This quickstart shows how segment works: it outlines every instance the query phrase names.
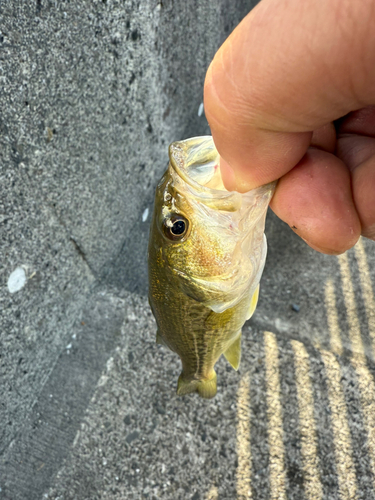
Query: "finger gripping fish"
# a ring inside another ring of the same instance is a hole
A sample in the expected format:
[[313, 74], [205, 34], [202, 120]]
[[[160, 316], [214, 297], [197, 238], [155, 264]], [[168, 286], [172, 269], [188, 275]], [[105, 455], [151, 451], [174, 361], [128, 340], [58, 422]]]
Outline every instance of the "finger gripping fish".
[[157, 187], [149, 244], [149, 301], [157, 323], [157, 341], [178, 354], [182, 363], [182, 371], [178, 381], [177, 394], [182, 395], [197, 391], [202, 398], [213, 398], [216, 393], [216, 374], [214, 367], [222, 353], [235, 370], [239, 368], [241, 353], [241, 330], [244, 322], [252, 316], [258, 300], [259, 284], [265, 261], [267, 248], [264, 227], [267, 208], [275, 187], [274, 183], [263, 186], [243, 194], [226, 191], [220, 173], [220, 159], [211, 136], [204, 136], [173, 143], [169, 147], [170, 164]]

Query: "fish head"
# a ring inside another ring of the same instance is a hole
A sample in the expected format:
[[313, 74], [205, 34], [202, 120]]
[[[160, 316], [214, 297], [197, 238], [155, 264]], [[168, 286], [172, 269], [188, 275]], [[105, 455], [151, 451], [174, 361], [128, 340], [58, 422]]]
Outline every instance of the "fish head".
[[155, 200], [153, 232], [150, 242], [157, 254], [160, 271], [166, 274], [170, 283], [181, 292], [205, 305], [216, 312], [221, 312], [237, 303], [249, 289], [249, 280], [253, 282], [254, 291], [259, 281], [265, 260], [264, 220], [268, 203], [273, 191], [273, 186], [259, 188], [245, 195], [227, 191], [223, 184], [220, 171], [220, 159], [211, 136], [195, 138], [171, 144], [169, 152], [170, 160], [168, 168], [158, 185]]

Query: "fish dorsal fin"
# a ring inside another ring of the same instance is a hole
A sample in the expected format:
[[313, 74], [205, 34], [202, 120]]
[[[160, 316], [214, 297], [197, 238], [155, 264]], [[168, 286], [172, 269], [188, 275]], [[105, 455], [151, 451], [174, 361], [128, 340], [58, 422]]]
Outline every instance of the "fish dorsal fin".
[[259, 294], [259, 285], [258, 285], [253, 295], [250, 303], [250, 307], [248, 315], [246, 319], [248, 319], [247, 320], [251, 318], [256, 308], [258, 300]]
[[241, 331], [240, 333], [234, 341], [224, 353], [223, 352], [224, 356], [230, 364], [235, 370], [238, 370], [240, 364], [241, 356]]

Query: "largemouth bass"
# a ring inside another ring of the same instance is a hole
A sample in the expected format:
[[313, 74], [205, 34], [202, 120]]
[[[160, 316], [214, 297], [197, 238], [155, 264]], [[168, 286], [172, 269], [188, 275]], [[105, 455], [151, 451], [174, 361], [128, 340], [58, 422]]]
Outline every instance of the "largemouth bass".
[[265, 261], [267, 248], [264, 230], [266, 211], [274, 189], [274, 183], [263, 186], [244, 194], [227, 191], [222, 182], [219, 163], [220, 159], [210, 135], [173, 143], [169, 148], [170, 163], [157, 188], [149, 244], [149, 301], [157, 323], [157, 341], [178, 354], [182, 363], [182, 371], [178, 381], [177, 394], [182, 395], [194, 392], [205, 398], [213, 398], [217, 392], [215, 366], [222, 353], [235, 370], [239, 368], [241, 353], [241, 330], [244, 323], [253, 315], [258, 299], [259, 284]]

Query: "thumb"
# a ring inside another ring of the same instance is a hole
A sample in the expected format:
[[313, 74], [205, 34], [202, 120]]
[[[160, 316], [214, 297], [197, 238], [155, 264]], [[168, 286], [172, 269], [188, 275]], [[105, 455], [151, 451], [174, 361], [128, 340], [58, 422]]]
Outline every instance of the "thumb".
[[304, 155], [310, 143], [313, 131], [350, 112], [375, 102], [375, 33], [373, 29], [375, 18], [375, 3], [371, 0], [326, 0], [322, 2], [291, 0], [262, 0], [238, 26], [218, 51], [207, 72], [204, 91], [205, 110], [216, 146], [223, 160], [223, 176], [228, 188], [244, 191], [279, 178], [291, 170]]

